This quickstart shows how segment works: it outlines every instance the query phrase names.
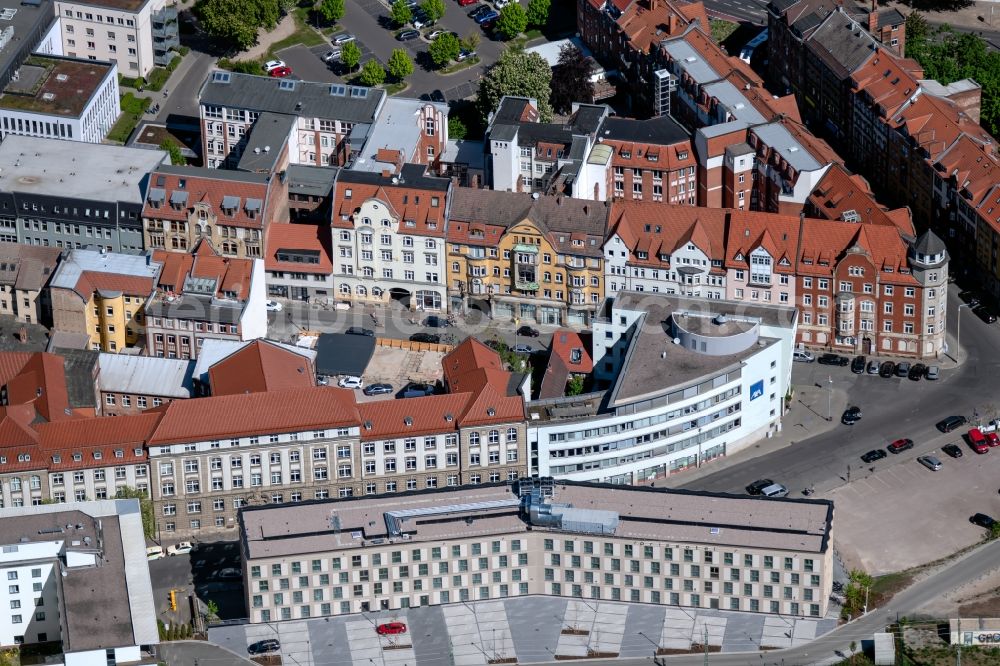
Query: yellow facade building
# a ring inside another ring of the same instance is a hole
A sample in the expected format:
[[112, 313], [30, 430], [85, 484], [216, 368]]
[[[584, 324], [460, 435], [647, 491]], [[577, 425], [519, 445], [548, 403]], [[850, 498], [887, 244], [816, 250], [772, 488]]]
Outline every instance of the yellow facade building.
[[446, 264], [451, 310], [463, 312], [471, 308], [480, 310], [496, 319], [550, 325], [587, 325], [604, 298], [602, 247], [607, 218], [607, 209], [604, 203], [561, 197], [540, 197], [527, 193], [503, 192], [455, 188], [451, 201]]
[[89, 349], [110, 352], [118, 352], [128, 347], [142, 346], [144, 330], [143, 306], [154, 290], [161, 266], [147, 257], [89, 250], [75, 249], [61, 262], [49, 286], [54, 330], [67, 333], [84, 334], [89, 338]]

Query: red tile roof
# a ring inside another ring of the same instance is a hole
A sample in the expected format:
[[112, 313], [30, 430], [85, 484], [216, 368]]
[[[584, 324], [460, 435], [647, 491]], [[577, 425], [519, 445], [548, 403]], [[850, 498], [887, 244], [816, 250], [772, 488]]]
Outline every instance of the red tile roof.
[[912, 219], [907, 208], [889, 212], [876, 201], [867, 181], [859, 175], [851, 175], [841, 164], [833, 164], [820, 180], [808, 198], [816, 216], [834, 220], [843, 220], [845, 215], [853, 210], [858, 216], [858, 221], [869, 224], [876, 224], [896, 227], [901, 232], [911, 236], [916, 236]]
[[83, 271], [73, 289], [84, 298], [89, 300], [90, 295], [98, 291], [120, 292], [124, 294], [144, 297], [148, 297], [153, 291], [154, 282], [152, 278], [91, 271]]
[[148, 444], [155, 445], [299, 431], [358, 425], [359, 416], [352, 391], [331, 387], [312, 387], [301, 389], [202, 398], [191, 400], [176, 400], [163, 407], [165, 413]]
[[[16, 352], [2, 363], [4, 375], [2, 385], [6, 390], [6, 404], [11, 405], [26, 405], [31, 407], [39, 417], [47, 421], [54, 421], [72, 418], [69, 406], [64, 365], [62, 357], [44, 351], [25, 355]], [[21, 365], [14, 374], [10, 374], [19, 362]]]
[[[799, 239], [800, 217], [747, 211], [732, 211], [726, 244], [726, 267], [738, 269], [749, 267], [750, 253], [759, 247], [764, 247], [774, 262], [773, 271], [779, 273], [794, 273], [797, 247]], [[741, 260], [736, 259], [737, 255], [743, 255]]]
[[[445, 233], [445, 215], [447, 193], [443, 191], [418, 189], [406, 184], [392, 185], [373, 184], [353, 182], [338, 182], [334, 197], [332, 227], [337, 228], [354, 229], [353, 215], [367, 199], [376, 199], [388, 206], [393, 216], [398, 220], [401, 233], [439, 237], [443, 237]], [[414, 227], [404, 227], [404, 221], [413, 221]], [[433, 200], [437, 200], [437, 206], [432, 206]]]
[[[715, 209], [665, 204], [651, 201], [616, 201], [611, 204], [608, 235], [617, 234], [631, 251], [630, 263], [667, 268], [671, 264], [660, 260], [660, 255], [669, 255], [690, 240], [712, 260], [724, 260], [726, 222], [729, 211], [725, 209]], [[638, 259], [637, 252], [647, 252], [647, 259]]]
[[311, 387], [315, 385], [315, 371], [308, 358], [264, 340], [255, 340], [229, 356], [211, 366], [209, 370], [209, 380], [213, 396], [228, 395]]
[[360, 403], [358, 407], [362, 425], [361, 436], [363, 440], [382, 439], [399, 437], [428, 435], [457, 430], [459, 418], [471, 401], [472, 394], [467, 392], [411, 398], [403, 400], [382, 400]]
[[[256, 182], [227, 177], [227, 171], [220, 169], [187, 169], [173, 174], [179, 168], [167, 166], [165, 170], [154, 171], [150, 176], [150, 184], [142, 215], [146, 218], [187, 222], [196, 204], [205, 204], [217, 218], [217, 224], [253, 229], [263, 229], [268, 198], [269, 183], [264, 181]], [[149, 190], [160, 189], [165, 190], [165, 198], [157, 208], [149, 202]], [[222, 204], [225, 197], [235, 197], [240, 200], [232, 215], [223, 211]], [[171, 197], [175, 192], [187, 194], [186, 204], [176, 209], [171, 203]], [[247, 199], [256, 199], [262, 203], [252, 218], [247, 212]]]
[[[572, 372], [581, 373], [590, 373], [594, 367], [590, 351], [590, 336], [587, 335], [588, 340], [584, 340], [579, 333], [568, 329], [559, 329], [552, 334], [551, 354], [560, 358]], [[579, 362], [573, 362], [572, 353], [574, 349], [583, 351]]]
[[918, 281], [910, 274], [907, 260], [908, 246], [895, 227], [812, 219], [805, 219], [802, 224], [802, 232], [799, 247], [798, 274], [826, 276], [832, 275], [837, 263], [848, 249], [857, 246], [869, 256], [876, 270], [880, 271], [879, 280], [885, 283], [915, 285]]
[[[268, 228], [266, 244], [267, 252], [265, 260], [265, 268], [269, 271], [284, 271], [328, 275], [332, 272], [331, 230], [328, 225], [273, 223]], [[305, 250], [319, 253], [319, 264], [314, 264], [279, 260], [277, 255], [280, 250], [295, 251]]]
[[162, 267], [157, 286], [161, 289], [182, 295], [186, 276], [216, 280], [216, 297], [222, 297], [227, 293], [233, 293], [238, 300], [245, 300], [249, 297], [253, 268], [253, 259], [226, 258], [219, 255], [208, 239], [202, 239], [190, 254], [171, 252], [164, 250], [156, 250], [153, 254], [154, 261], [162, 263]]
[[446, 386], [451, 392], [468, 391], [478, 391], [485, 384], [492, 384], [505, 394], [511, 374], [504, 369], [503, 364], [498, 353], [475, 338], [470, 336], [457, 346], [442, 359], [442, 367]]

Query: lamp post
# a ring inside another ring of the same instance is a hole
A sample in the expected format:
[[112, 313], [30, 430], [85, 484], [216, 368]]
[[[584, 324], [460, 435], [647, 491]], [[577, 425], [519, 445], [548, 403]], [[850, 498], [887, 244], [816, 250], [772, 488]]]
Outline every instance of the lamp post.
[[827, 420], [832, 422], [832, 383], [833, 385], [832, 374], [828, 378], [828, 413]]

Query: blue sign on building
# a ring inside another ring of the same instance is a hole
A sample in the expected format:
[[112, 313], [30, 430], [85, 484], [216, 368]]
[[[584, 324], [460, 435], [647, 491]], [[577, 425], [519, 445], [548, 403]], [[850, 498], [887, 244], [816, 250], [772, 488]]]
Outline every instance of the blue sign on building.
[[751, 385], [750, 390], [750, 400], [752, 401], [762, 396], [764, 392], [764, 384], [763, 380], [760, 380]]

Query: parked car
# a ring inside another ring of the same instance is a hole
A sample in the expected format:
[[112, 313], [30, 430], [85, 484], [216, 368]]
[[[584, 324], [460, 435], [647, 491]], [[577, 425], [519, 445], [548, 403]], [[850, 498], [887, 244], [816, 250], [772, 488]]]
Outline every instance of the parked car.
[[418, 30], [428, 26], [432, 25], [436, 22], [430, 19], [429, 17], [422, 13], [413, 17], [412, 24]]
[[284, 66], [282, 67], [274, 68], [268, 72], [269, 76], [276, 78], [284, 78], [289, 76], [293, 73], [290, 67]]
[[866, 367], [866, 356], [861, 355], [854, 358], [851, 364], [851, 371], [856, 374], [864, 374]]
[[343, 51], [339, 48], [334, 48], [324, 53], [321, 57], [322, 60], [327, 63], [335, 61], [339, 59]]
[[1000, 435], [995, 432], [984, 433], [987, 443], [990, 448], [1000, 447]]
[[440, 343], [440, 336], [435, 334], [431, 334], [420, 332], [412, 334], [408, 339], [413, 342], [426, 343], [430, 343], [435, 344]]
[[471, 5], [475, 4], [479, 1], [477, 0], [458, 0], [458, 4], [463, 7], [471, 6]]
[[283, 305], [279, 302], [271, 300], [266, 300], [266, 310], [273, 312], [279, 312], [283, 310]]
[[518, 344], [512, 347], [512, 352], [519, 354], [530, 354], [534, 351], [531, 345], [523, 344]]
[[526, 337], [539, 337], [540, 333], [538, 330], [526, 325], [523, 325], [518, 328], [515, 335]]
[[170, 546], [166, 550], [167, 556], [174, 556], [188, 554], [193, 550], [192, 544], [187, 541], [183, 541]]
[[285, 67], [286, 65], [284, 61], [276, 59], [277, 60], [271, 60], [264, 63], [263, 68], [265, 72], [269, 72], [274, 69], [281, 67]]
[[958, 415], [952, 415], [940, 421], [936, 424], [936, 428], [943, 433], [948, 433], [966, 424], [967, 420], [964, 416]]
[[874, 359], [868, 362], [867, 369], [867, 374], [872, 375], [878, 374], [879, 370], [880, 364], [877, 360]]
[[963, 453], [960, 447], [954, 444], [949, 444], [942, 447], [942, 451], [948, 455], [954, 458], [958, 458], [963, 457]]
[[349, 327], [345, 332], [346, 334], [351, 335], [358, 335], [370, 337], [375, 337], [375, 332], [370, 329], [368, 329], [361, 327]]
[[904, 361], [897, 364], [895, 370], [895, 376], [897, 377], [904, 378], [908, 376], [910, 371], [911, 365], [909, 362]]
[[841, 419], [843, 424], [849, 425], [853, 425], [862, 419], [862, 410], [856, 406], [849, 406], [844, 412]]
[[979, 305], [973, 308], [973, 313], [977, 315], [981, 320], [988, 324], [994, 323], [997, 319], [997, 317], [990, 308], [984, 305]]
[[429, 41], [432, 41], [443, 35], [446, 31], [441, 29], [437, 29], [429, 33], [426, 37]]
[[888, 445], [887, 450], [892, 453], [897, 454], [912, 448], [914, 444], [912, 440], [907, 438], [901, 438]]
[[887, 453], [882, 449], [876, 449], [870, 451], [866, 453], [861, 456], [862, 461], [866, 463], [872, 463], [879, 460], [883, 459], [887, 457]]
[[252, 655], [259, 655], [277, 651], [280, 649], [280, 642], [276, 639], [266, 639], [249, 644], [248, 649], [248, 653]]
[[926, 371], [925, 376], [927, 380], [937, 380], [939, 377], [939, 366], [933, 365], [928, 366]]
[[813, 362], [815, 358], [812, 353], [805, 350], [795, 350], [793, 353], [793, 361], [809, 363]]
[[991, 529], [996, 522], [996, 520], [985, 514], [981, 513], [977, 513], [970, 517], [970, 522], [974, 524], [987, 529]]
[[494, 4], [497, 10], [501, 10], [511, 2], [511, 0], [495, 0]]
[[490, 10], [474, 18], [475, 22], [481, 26], [485, 26], [493, 22], [499, 17], [499, 13], [494, 10]]
[[338, 382], [338, 386], [342, 388], [353, 389], [358, 389], [362, 388], [363, 384], [361, 377], [355, 376], [344, 376]]
[[973, 428], [968, 431], [966, 436], [969, 446], [978, 454], [984, 454], [988, 452], [989, 448], [989, 444], [984, 434], [977, 428]]
[[368, 396], [391, 394], [393, 391], [393, 385], [386, 383], [374, 383], [363, 388], [363, 393]]
[[884, 361], [879, 370], [879, 376], [883, 378], [889, 378], [893, 376], [895, 371], [895, 364], [890, 361]]
[[146, 547], [146, 552], [147, 560], [151, 561], [156, 560], [163, 558], [165, 554], [164, 549], [160, 546]]
[[817, 360], [818, 364], [838, 366], [847, 366], [850, 362], [847, 358], [836, 354], [826, 353], [820, 356]]
[[476, 56], [478, 52], [462, 49], [456, 58], [456, 62], [461, 62], [469, 58]]
[[766, 487], [761, 490], [761, 495], [770, 498], [777, 498], [786, 497], [788, 494], [788, 489], [784, 486], [780, 484], [773, 484]]
[[924, 455], [917, 458], [918, 462], [932, 471], [939, 471], [942, 467], [941, 461], [936, 457], [929, 455]]
[[974, 307], [980, 303], [981, 299], [979, 295], [976, 291], [971, 290], [967, 290], [959, 293], [959, 298], [966, 303], [971, 307]]
[[484, 5], [479, 5], [472, 10], [468, 12], [468, 16], [474, 20], [481, 16], [493, 10], [487, 5], [483, 4]]
[[910, 369], [908, 374], [908, 378], [914, 381], [918, 381], [923, 378], [927, 370], [927, 366], [921, 363], [915, 363]]
[[402, 42], [417, 39], [420, 35], [419, 30], [407, 29], [409, 30], [404, 30], [397, 34], [397, 40]]
[[222, 580], [233, 580], [242, 578], [242, 574], [239, 569], [232, 567], [226, 567], [228, 568], [223, 568], [213, 573], [212, 577]]
[[394, 635], [405, 634], [407, 631], [407, 627], [405, 623], [396, 621], [397, 622], [390, 622], [377, 625], [376, 630], [379, 635]]
[[449, 327], [451, 323], [448, 318], [436, 315], [431, 315], [426, 317], [423, 323], [425, 326], [433, 328], [442, 328]]
[[433, 395], [435, 391], [434, 387], [428, 384], [416, 383], [411, 382], [405, 386], [401, 393], [401, 398], [407, 398], [420, 397], [429, 395]]
[[769, 479], [762, 479], [753, 482], [746, 487], [746, 490], [749, 495], [760, 495], [762, 490], [767, 487], [774, 485], [773, 481]]
[[349, 42], [355, 41], [356, 37], [349, 33], [343, 33], [336, 36], [332, 39], [332, 44], [341, 46]]

